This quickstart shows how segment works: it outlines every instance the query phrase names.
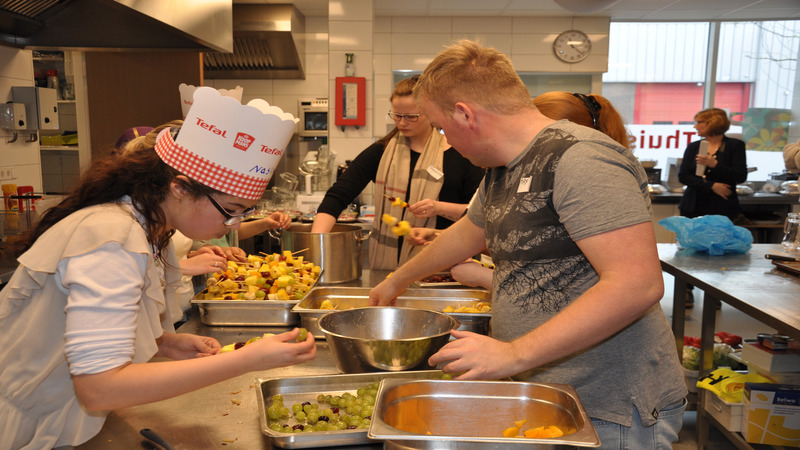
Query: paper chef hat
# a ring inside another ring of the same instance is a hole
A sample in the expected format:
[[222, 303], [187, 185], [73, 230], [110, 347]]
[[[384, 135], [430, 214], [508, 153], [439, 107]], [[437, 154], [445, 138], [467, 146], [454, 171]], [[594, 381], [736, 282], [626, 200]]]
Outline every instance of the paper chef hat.
[[[188, 85], [184, 83], [180, 83], [179, 89], [181, 100], [182, 113], [184, 118], [187, 116], [193, 102], [194, 93], [197, 87], [193, 85]], [[235, 99], [239, 102], [241, 102], [243, 88], [237, 85], [234, 89], [217, 89], [221, 95], [230, 97]]]
[[298, 119], [261, 99], [255, 99], [244, 105], [232, 98], [223, 96], [215, 88], [201, 87], [194, 92], [193, 104], [175, 141], [167, 128], [157, 138], [155, 150], [163, 161], [180, 172], [209, 187], [237, 197], [255, 200], [261, 197], [294, 132]]

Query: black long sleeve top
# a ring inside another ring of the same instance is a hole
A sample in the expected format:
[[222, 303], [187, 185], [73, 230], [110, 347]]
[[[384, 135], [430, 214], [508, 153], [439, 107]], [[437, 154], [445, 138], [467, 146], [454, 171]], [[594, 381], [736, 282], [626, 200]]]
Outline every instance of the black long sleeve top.
[[[361, 152], [350, 164], [348, 169], [336, 181], [327, 192], [317, 211], [329, 214], [336, 217], [363, 191], [370, 181], [374, 182], [385, 147], [380, 143], [374, 143]], [[475, 166], [451, 147], [444, 152], [443, 159], [444, 180], [438, 199], [433, 199], [440, 201], [465, 204], [469, 202], [483, 177], [485, 170]], [[411, 157], [408, 192], [410, 190], [411, 175], [421, 153], [411, 150]], [[436, 223], [436, 229], [445, 229], [454, 222], [441, 216], [437, 216]]]

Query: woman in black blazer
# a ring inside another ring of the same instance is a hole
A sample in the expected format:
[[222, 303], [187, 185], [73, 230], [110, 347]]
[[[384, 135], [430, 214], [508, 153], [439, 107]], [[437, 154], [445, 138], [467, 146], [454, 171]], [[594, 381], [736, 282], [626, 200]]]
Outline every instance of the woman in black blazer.
[[[695, 123], [694, 127], [700, 136], [708, 142], [708, 155], [699, 154], [701, 140], [692, 142], [685, 151], [678, 175], [679, 181], [687, 186], [679, 205], [681, 215], [688, 217], [696, 217], [704, 215], [724, 215], [733, 220], [741, 213], [735, 186], [747, 180], [747, 173], [745, 143], [738, 139], [726, 137], [724, 133], [730, 128], [730, 121], [726, 112], [717, 108], [711, 108], [699, 112], [694, 116]], [[699, 164], [706, 165], [702, 176], [696, 175], [696, 169]]]
[[[735, 186], [747, 180], [747, 172], [745, 143], [738, 139], [725, 137], [724, 133], [730, 128], [730, 121], [726, 112], [717, 108], [711, 108], [699, 112], [694, 117], [695, 123], [694, 127], [698, 133], [708, 144], [708, 151], [706, 155], [699, 154], [701, 140], [690, 143], [685, 151], [678, 175], [679, 181], [687, 186], [679, 204], [681, 215], [688, 217], [696, 217], [706, 215], [724, 215], [733, 220], [741, 213]], [[692, 308], [694, 303], [692, 291], [693, 287], [688, 285], [685, 300], [685, 308]], [[701, 176], [697, 176], [697, 167], [700, 163], [705, 166]], [[717, 310], [722, 306], [717, 302]]]

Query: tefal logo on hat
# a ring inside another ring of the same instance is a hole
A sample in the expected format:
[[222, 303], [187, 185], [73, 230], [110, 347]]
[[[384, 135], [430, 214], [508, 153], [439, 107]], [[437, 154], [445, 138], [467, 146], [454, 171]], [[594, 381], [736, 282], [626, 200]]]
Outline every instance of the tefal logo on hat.
[[234, 147], [241, 150], [246, 151], [254, 141], [255, 139], [254, 137], [245, 133], [241, 132], [238, 133], [234, 142]]
[[222, 192], [246, 199], [260, 199], [294, 131], [298, 119], [261, 99], [256, 99], [243, 106], [233, 98], [223, 96], [213, 88], [201, 87], [195, 90], [192, 106], [174, 142], [169, 132], [162, 132], [157, 139], [156, 151], [166, 163], [197, 181]]

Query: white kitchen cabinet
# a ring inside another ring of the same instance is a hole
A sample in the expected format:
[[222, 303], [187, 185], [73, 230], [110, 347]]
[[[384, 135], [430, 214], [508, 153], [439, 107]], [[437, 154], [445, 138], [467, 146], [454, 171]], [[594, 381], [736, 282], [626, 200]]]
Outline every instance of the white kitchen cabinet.
[[[34, 75], [37, 85], [45, 85], [47, 70], [56, 70], [59, 79], [58, 114], [59, 126], [58, 130], [40, 130], [40, 154], [44, 193], [66, 193], [72, 189], [80, 176], [81, 170], [89, 165], [91, 153], [89, 139], [87, 104], [85, 81], [85, 66], [82, 52], [71, 51], [34, 53], [33, 61], [34, 67]], [[77, 134], [77, 143], [63, 142], [60, 136], [65, 133]]]

